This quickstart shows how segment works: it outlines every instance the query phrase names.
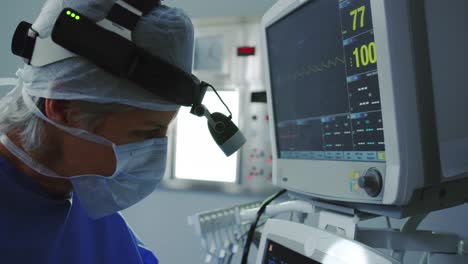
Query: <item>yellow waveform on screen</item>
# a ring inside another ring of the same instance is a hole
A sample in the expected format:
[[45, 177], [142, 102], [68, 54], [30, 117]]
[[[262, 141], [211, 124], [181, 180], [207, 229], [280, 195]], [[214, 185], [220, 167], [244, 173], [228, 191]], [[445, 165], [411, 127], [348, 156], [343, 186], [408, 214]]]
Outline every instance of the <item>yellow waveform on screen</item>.
[[345, 59], [343, 58], [335, 57], [334, 59], [330, 59], [326, 61], [319, 64], [310, 65], [306, 65], [299, 68], [299, 69], [292, 73], [287, 74], [287, 76], [283, 77], [282, 76], [278, 76], [277, 81], [281, 82], [284, 81], [295, 81], [309, 76], [314, 74], [326, 72], [335, 68], [341, 64], [345, 65]]
[[345, 65], [345, 59], [343, 58], [336, 57], [335, 59], [329, 60], [325, 62], [323, 62], [319, 65], [308, 65], [304, 66], [294, 73], [290, 74], [292, 75], [294, 80], [308, 76], [315, 73], [320, 73], [325, 72], [332, 69], [336, 67], [341, 63], [341, 64]]

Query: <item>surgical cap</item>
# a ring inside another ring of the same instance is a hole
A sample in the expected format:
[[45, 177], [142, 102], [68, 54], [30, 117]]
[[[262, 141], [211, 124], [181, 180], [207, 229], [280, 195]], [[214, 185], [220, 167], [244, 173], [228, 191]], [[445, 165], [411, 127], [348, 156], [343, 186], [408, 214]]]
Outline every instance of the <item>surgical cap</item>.
[[[177, 111], [180, 107], [164, 100], [132, 82], [109, 73], [93, 64], [82, 57], [74, 57], [42, 67], [25, 66], [17, 72], [17, 76], [23, 84], [23, 88], [29, 95], [43, 98], [69, 100], [80, 100], [101, 103], [118, 103], [151, 110], [162, 111]], [[180, 9], [162, 5], [155, 8], [140, 19], [132, 34], [132, 40], [138, 46], [176, 66], [188, 73], [192, 71], [194, 37], [193, 26], [189, 17]], [[117, 0], [47, 0], [39, 16], [32, 26], [34, 30], [38, 32], [40, 38], [50, 37], [56, 19], [64, 8], [72, 8], [95, 21], [103, 20]], [[154, 83], [156, 89], [159, 83]]]

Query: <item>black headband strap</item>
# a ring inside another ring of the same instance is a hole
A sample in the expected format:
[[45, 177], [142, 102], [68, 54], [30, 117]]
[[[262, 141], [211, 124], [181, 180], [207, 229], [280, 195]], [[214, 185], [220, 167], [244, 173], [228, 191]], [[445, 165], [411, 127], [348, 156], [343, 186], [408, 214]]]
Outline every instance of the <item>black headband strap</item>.
[[160, 5], [161, 5], [161, 0], [121, 0], [124, 1], [126, 3], [142, 12], [144, 15], [148, 14], [152, 9]]
[[141, 17], [137, 15], [118, 4], [115, 4], [112, 8], [107, 17], [107, 19], [131, 31], [133, 31], [137, 24], [140, 18]]
[[148, 13], [154, 8], [161, 4], [161, 0], [121, 0], [120, 3], [118, 2], [114, 5], [107, 16], [107, 19], [131, 31], [133, 31], [137, 24], [141, 16], [129, 10], [121, 5], [127, 4], [136, 9], [142, 13], [142, 15], [146, 15]]

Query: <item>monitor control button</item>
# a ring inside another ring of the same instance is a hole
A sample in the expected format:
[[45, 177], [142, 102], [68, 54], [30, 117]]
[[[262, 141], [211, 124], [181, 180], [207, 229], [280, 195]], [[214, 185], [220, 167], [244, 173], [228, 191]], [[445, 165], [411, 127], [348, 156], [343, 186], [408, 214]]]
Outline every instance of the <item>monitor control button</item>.
[[372, 197], [376, 197], [381, 193], [383, 186], [383, 180], [380, 172], [375, 168], [369, 168], [364, 175], [359, 178], [358, 183], [359, 187], [365, 190], [368, 195]]

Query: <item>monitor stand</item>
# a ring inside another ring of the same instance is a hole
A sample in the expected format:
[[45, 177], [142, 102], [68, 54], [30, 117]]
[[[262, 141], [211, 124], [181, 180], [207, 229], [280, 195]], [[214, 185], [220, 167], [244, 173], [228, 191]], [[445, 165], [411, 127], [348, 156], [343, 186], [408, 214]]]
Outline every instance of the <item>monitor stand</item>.
[[[374, 214], [341, 205], [311, 200], [292, 200], [268, 206], [261, 222], [265, 222], [270, 218], [282, 213], [297, 213], [299, 222], [304, 223], [307, 216], [316, 216], [317, 222], [309, 225], [361, 243], [375, 249], [381, 249], [390, 251], [390, 256], [403, 263], [406, 252], [413, 251], [423, 253], [423, 258], [420, 264], [457, 264], [468, 263], [468, 248], [462, 238], [455, 234], [438, 233], [431, 230], [418, 230], [419, 226], [428, 214], [423, 214], [407, 218], [400, 228], [392, 228], [390, 224], [390, 218], [386, 216], [387, 226], [382, 228], [366, 228], [361, 225], [362, 221], [383, 217], [379, 214]], [[260, 203], [258, 202], [221, 209], [198, 213], [189, 217], [189, 221], [196, 231], [206, 251], [205, 263], [210, 263], [214, 260], [223, 260], [228, 259], [242, 248], [242, 241], [250, 225], [255, 219]]]
[[399, 229], [392, 228], [388, 217], [386, 217], [387, 223], [387, 227], [381, 228], [365, 228], [359, 225], [360, 222], [380, 217], [380, 215], [374, 215], [351, 208], [320, 202], [311, 202], [315, 208], [317, 219], [317, 227], [347, 238], [361, 243], [375, 249], [379, 249], [390, 250], [390, 256], [403, 263], [403, 259], [406, 253], [411, 251], [420, 252], [424, 254], [420, 264], [451, 263], [457, 264], [468, 263], [468, 246], [465, 246], [464, 240], [455, 234], [439, 233], [429, 230], [418, 230], [418, 227], [428, 214], [408, 217]]

